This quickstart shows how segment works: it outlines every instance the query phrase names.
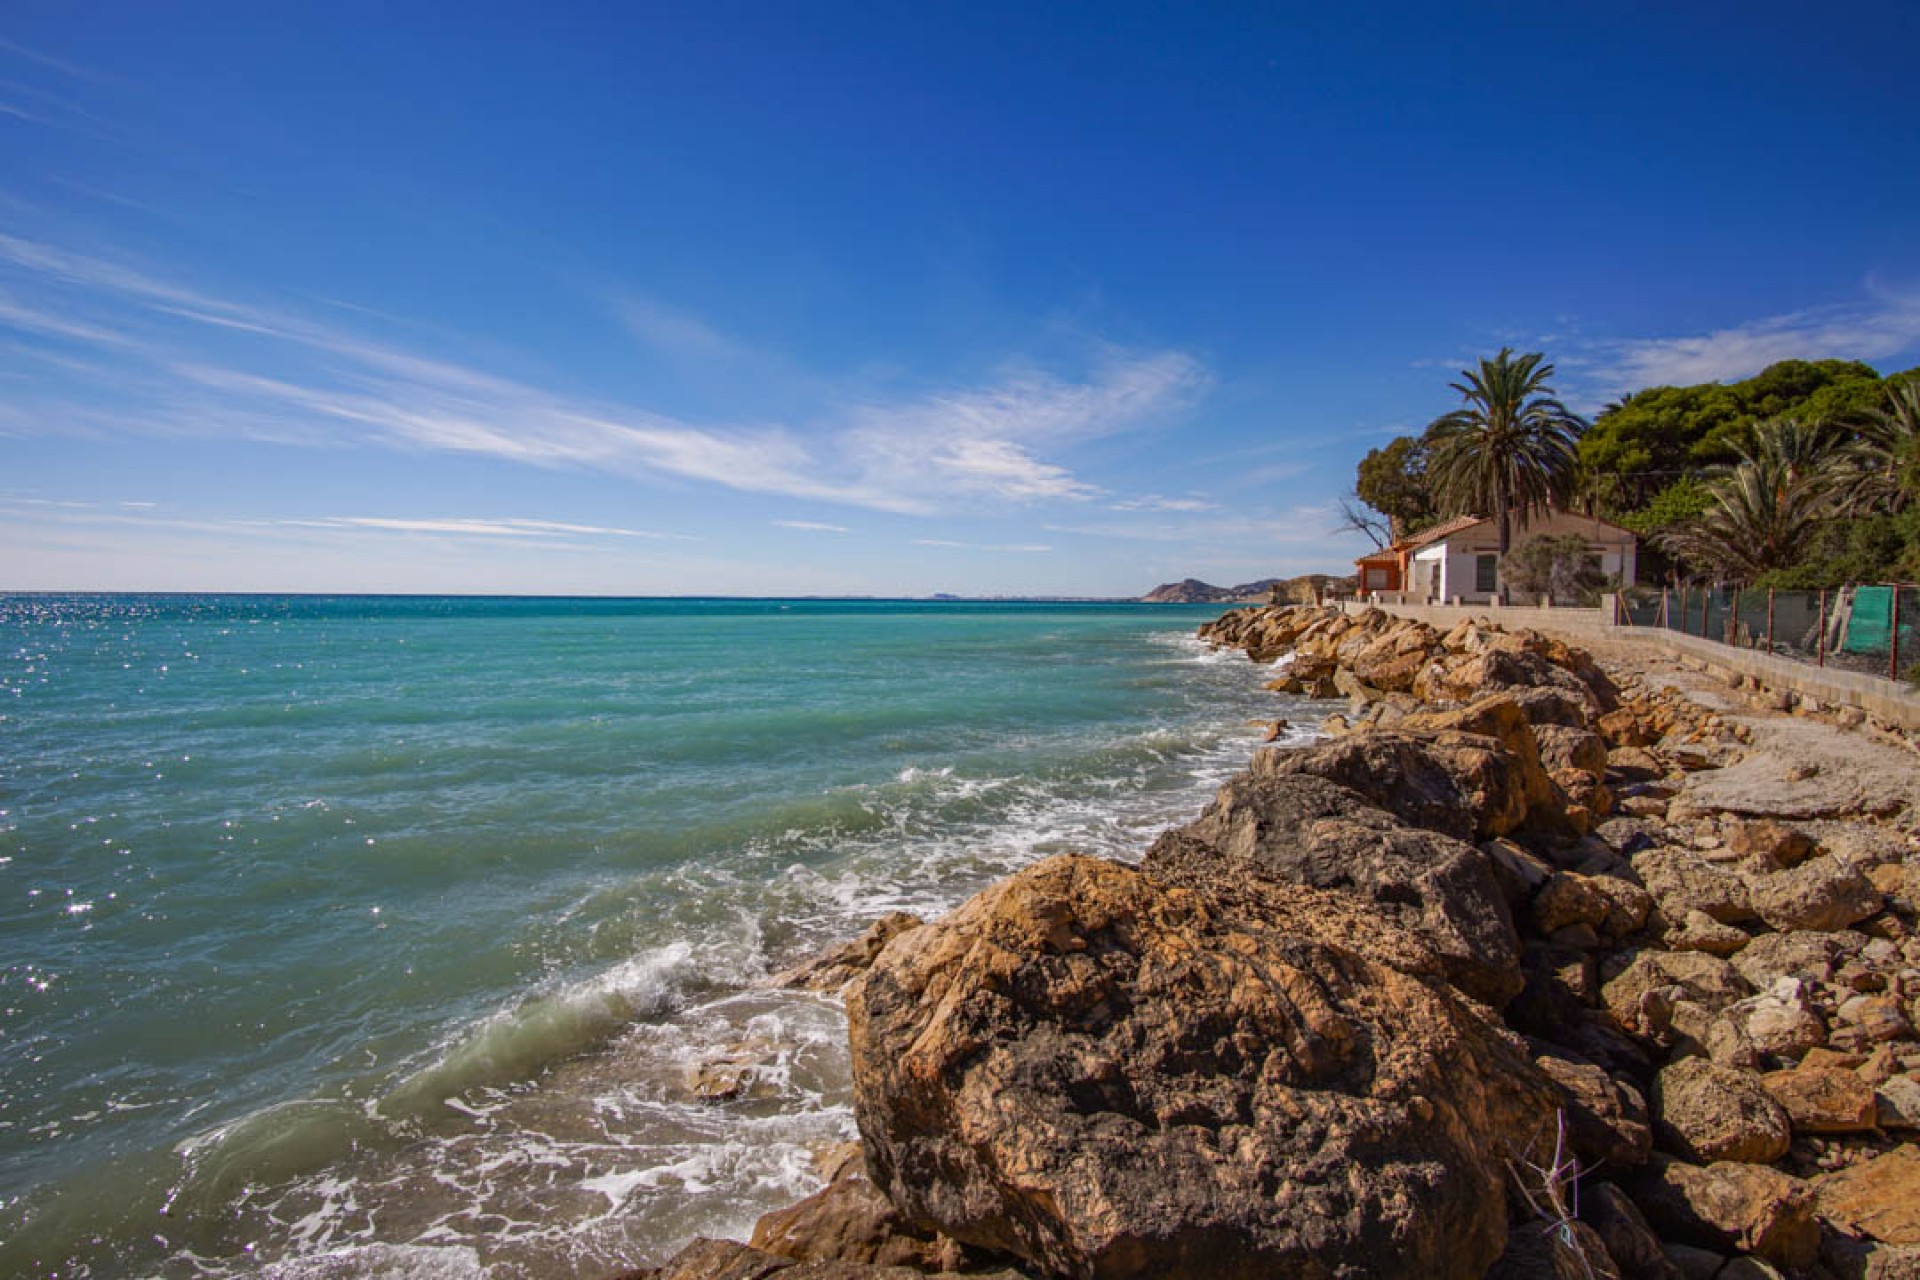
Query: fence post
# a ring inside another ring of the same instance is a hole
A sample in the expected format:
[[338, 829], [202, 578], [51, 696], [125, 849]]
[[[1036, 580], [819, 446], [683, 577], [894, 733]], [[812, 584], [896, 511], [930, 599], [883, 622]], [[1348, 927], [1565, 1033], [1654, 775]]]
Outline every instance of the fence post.
[[1680, 598], [1679, 629], [1684, 636], [1687, 630], [1687, 588], [1684, 582], [1680, 585]]
[[1827, 589], [1822, 588], [1819, 595], [1819, 622], [1817, 658], [1817, 665], [1823, 669], [1826, 650], [1826, 637]]
[[1890, 679], [1895, 681], [1899, 679], [1899, 666], [1900, 588], [1896, 583], [1892, 588], [1891, 626], [1890, 633]]
[[1728, 627], [1728, 643], [1734, 647], [1738, 648], [1738, 636], [1740, 591], [1736, 586], [1732, 593], [1730, 617]]
[[1769, 586], [1767, 596], [1766, 648], [1770, 655], [1774, 650], [1775, 589]]
[[1708, 611], [1710, 602], [1711, 590], [1710, 585], [1703, 585], [1701, 596], [1702, 613], [1701, 618], [1701, 637], [1709, 640], [1709, 618]]
[[1663, 584], [1659, 620], [1659, 626], [1663, 629], [1671, 629], [1671, 620], [1669, 610], [1669, 589]]

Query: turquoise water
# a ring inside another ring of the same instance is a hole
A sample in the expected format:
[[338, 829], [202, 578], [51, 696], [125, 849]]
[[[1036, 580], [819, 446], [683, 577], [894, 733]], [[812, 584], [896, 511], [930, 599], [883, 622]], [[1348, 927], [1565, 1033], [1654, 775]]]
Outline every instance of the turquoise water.
[[[692, 1234], [744, 1233], [758, 1214], [817, 1187], [816, 1153], [851, 1136], [842, 1011], [832, 1000], [768, 989], [764, 977], [896, 908], [937, 914], [1008, 870], [1065, 849], [1136, 858], [1160, 826], [1189, 817], [1259, 741], [1248, 719], [1286, 713], [1245, 658], [1206, 653], [1191, 631], [1218, 610], [1116, 605], [362, 598], [0, 596], [0, 1275], [592, 1276], [658, 1259]], [[741, 1087], [717, 1102], [695, 1086], [717, 1066]]]

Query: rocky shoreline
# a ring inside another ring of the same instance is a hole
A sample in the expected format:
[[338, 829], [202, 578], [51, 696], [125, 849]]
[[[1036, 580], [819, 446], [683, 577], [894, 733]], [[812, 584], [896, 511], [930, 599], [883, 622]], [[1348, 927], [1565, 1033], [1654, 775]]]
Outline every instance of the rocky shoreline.
[[1066, 854], [1027, 868], [930, 924], [898, 915], [782, 981], [846, 995], [860, 1143], [835, 1154], [825, 1190], [761, 1220], [750, 1243], [697, 1240], [647, 1280], [998, 1275], [1004, 1277], [1605, 1277], [1920, 1277], [1920, 936], [1915, 933], [1920, 772], [1910, 746], [1757, 690], [1713, 687], [1693, 672], [1599, 659], [1550, 637], [1464, 622], [1447, 633], [1377, 611], [1263, 607], [1229, 612], [1201, 635], [1276, 667], [1276, 689], [1352, 703], [1316, 743], [1261, 751], [1195, 822], [1161, 835], [1137, 867]]

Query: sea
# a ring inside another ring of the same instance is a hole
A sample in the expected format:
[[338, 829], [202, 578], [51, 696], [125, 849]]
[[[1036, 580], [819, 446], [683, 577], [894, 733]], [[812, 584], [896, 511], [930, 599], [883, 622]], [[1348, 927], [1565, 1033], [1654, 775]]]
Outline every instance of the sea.
[[843, 1008], [837, 998], [776, 988], [768, 977], [896, 911], [938, 916], [1000, 876], [1064, 850], [1136, 861], [1163, 827], [1191, 819], [1282, 716], [1308, 736], [1322, 710], [1263, 690], [1270, 673], [1193, 635], [1220, 607], [1063, 603], [254, 596], [0, 595], [0, 1276], [599, 1277], [662, 1261], [694, 1235], [745, 1237], [758, 1216], [821, 1187], [823, 1154], [855, 1137]]

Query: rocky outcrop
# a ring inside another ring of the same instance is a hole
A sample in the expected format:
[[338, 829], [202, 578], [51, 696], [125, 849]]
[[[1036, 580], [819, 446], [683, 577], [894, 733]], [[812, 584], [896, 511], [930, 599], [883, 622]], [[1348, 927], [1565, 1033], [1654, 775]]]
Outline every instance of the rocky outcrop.
[[752, 1248], [700, 1243], [677, 1276], [856, 1276], [1013, 1268], [1029, 1277], [1695, 1276], [1907, 1275], [1920, 1253], [1920, 1031], [1920, 872], [1903, 771], [1881, 758], [1852, 786], [1835, 786], [1847, 745], [1813, 744], [1805, 762], [1756, 761], [1768, 730], [1723, 696], [1599, 663], [1551, 638], [1467, 622], [1445, 631], [1371, 611], [1263, 608], [1231, 612], [1201, 634], [1274, 665], [1276, 691], [1349, 700], [1323, 740], [1260, 752], [1197, 819], [1158, 838], [1139, 867], [1059, 856], [999, 883], [939, 921], [892, 920], [785, 981], [846, 995], [864, 1156], [811, 1198], [763, 1219]]
[[1421, 935], [1433, 948], [1450, 980], [1466, 993], [1495, 1006], [1503, 1005], [1521, 990], [1518, 936], [1490, 862], [1477, 847], [1435, 832], [1406, 827], [1347, 788], [1312, 775], [1244, 776], [1225, 785], [1200, 820], [1165, 836], [1150, 850], [1144, 865], [1151, 874], [1179, 866], [1182, 876], [1228, 878], [1246, 868], [1282, 881], [1356, 893], [1375, 905], [1381, 915]]
[[1085, 858], [1057, 857], [999, 884], [940, 922], [896, 938], [849, 996], [857, 1113], [875, 1179], [910, 1220], [1061, 1276], [1480, 1276], [1505, 1245], [1507, 1160], [1533, 1140], [1553, 1108], [1554, 1092], [1514, 1040], [1434, 981], [1394, 965], [1414, 947], [1352, 897], [1274, 883], [1236, 896], [1158, 882], [1143, 872]]

